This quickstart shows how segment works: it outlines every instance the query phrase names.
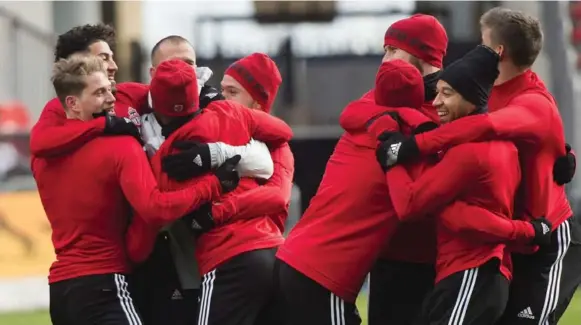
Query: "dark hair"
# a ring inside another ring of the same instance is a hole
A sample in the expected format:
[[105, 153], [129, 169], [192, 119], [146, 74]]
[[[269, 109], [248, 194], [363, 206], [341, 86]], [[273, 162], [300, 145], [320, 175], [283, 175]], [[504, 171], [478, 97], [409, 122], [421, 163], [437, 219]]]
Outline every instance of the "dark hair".
[[55, 62], [57, 62], [61, 59], [65, 59], [74, 53], [87, 51], [89, 46], [99, 41], [103, 41], [107, 43], [113, 52], [115, 52], [116, 38], [116, 34], [114, 28], [111, 26], [103, 24], [97, 24], [95, 25], [87, 24], [85, 25], [75, 27], [63, 34], [59, 35], [54, 53], [55, 58]]
[[158, 41], [153, 47], [150, 56], [152, 62], [156, 53], [159, 49], [162, 44], [166, 42], [178, 43], [185, 42], [191, 45], [191, 44], [188, 40], [181, 36], [175, 35], [172, 35], [165, 37]]
[[495, 7], [484, 13], [480, 20], [480, 26], [491, 29], [490, 38], [493, 46], [501, 45], [505, 48], [506, 55], [517, 67], [528, 67], [532, 66], [536, 59], [542, 48], [543, 36], [541, 29], [540, 22], [535, 18], [522, 12], [505, 8]]

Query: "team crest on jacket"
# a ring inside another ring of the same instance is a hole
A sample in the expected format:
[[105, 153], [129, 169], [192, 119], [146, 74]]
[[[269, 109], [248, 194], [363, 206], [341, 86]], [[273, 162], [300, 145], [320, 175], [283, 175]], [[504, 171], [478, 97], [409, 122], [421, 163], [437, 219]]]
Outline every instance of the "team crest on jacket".
[[129, 107], [128, 112], [128, 117], [136, 126], [140, 127], [141, 125], [141, 121], [139, 113], [133, 108], [131, 107]]
[[174, 112], [177, 112], [178, 113], [183, 111], [183, 105], [179, 104], [175, 104], [177, 105], [174, 105]]

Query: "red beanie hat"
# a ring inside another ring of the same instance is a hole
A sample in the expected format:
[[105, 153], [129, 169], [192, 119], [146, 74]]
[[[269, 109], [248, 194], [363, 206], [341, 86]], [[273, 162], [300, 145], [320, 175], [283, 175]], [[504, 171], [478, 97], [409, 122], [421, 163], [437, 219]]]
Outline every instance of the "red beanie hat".
[[153, 109], [154, 111], [167, 116], [186, 116], [191, 114], [198, 110], [199, 106], [199, 99], [197, 79], [194, 68], [181, 60], [175, 59], [164, 61], [159, 64], [151, 81], [150, 86], [150, 91]]
[[424, 88], [423, 79], [418, 69], [406, 61], [400, 60], [392, 60], [381, 64], [376, 76], [375, 89], [375, 101], [378, 105], [396, 108], [397, 107], [405, 107], [418, 109], [424, 104]]
[[408, 18], [400, 20], [392, 24], [385, 33], [384, 42], [384, 46], [392, 46], [403, 50], [433, 66], [440, 68], [443, 66], [442, 62], [446, 52], [448, 40], [446, 32], [444, 28], [436, 18], [430, 15], [417, 14]]
[[259, 103], [265, 112], [269, 112], [277, 94], [279, 86], [282, 82], [281, 75], [275, 63], [268, 55], [261, 53], [254, 53], [235, 62], [226, 69], [225, 74], [230, 76], [240, 83], [253, 99]]

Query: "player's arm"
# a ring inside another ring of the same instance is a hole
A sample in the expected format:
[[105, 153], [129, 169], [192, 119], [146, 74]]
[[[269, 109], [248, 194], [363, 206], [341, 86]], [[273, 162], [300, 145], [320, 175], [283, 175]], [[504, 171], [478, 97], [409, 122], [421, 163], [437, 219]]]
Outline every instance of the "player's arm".
[[437, 211], [451, 202], [464, 190], [477, 180], [481, 172], [476, 154], [464, 146], [459, 146], [449, 150], [441, 161], [433, 167], [425, 171], [419, 178], [414, 181], [403, 166], [396, 166], [386, 173], [386, 178], [392, 203], [399, 219], [404, 220], [426, 215], [426, 211]]
[[552, 110], [550, 101], [542, 95], [534, 93], [528, 93], [517, 97], [506, 107], [492, 113], [464, 117], [442, 126], [435, 130], [414, 136], [417, 148], [421, 154], [432, 154], [462, 143], [494, 139], [527, 141], [533, 143], [539, 143], [551, 129], [551, 119], [548, 115]]
[[284, 204], [284, 208], [281, 213], [275, 214], [269, 214], [282, 232], [284, 229], [285, 225], [291, 198], [294, 173], [294, 157], [289, 145], [286, 143], [281, 146], [272, 150], [271, 155], [274, 162], [274, 172], [272, 176], [265, 185], [266, 187], [270, 187], [277, 191], [282, 196]]
[[120, 137], [117, 152], [118, 157], [117, 172], [121, 189], [134, 210], [148, 222], [154, 225], [169, 223], [196, 209], [203, 204], [218, 198], [221, 194], [221, 186], [217, 177], [211, 174], [203, 176], [193, 185], [181, 190], [162, 193], [159, 189], [146, 156], [138, 142], [131, 138], [125, 137]]
[[87, 142], [102, 134], [105, 128], [105, 118], [101, 117], [87, 122], [76, 120], [70, 120], [66, 118], [64, 109], [58, 99], [54, 98], [45, 105], [39, 119], [32, 129], [30, 135], [30, 151], [33, 156], [42, 157], [53, 156], [67, 153], [80, 147]]
[[293, 134], [292, 130], [289, 125], [282, 120], [267, 113], [257, 110], [244, 108], [239, 110], [244, 118], [245, 118], [248, 125], [248, 128], [251, 134], [252, 138], [266, 143], [270, 146], [274, 146], [275, 147], [287, 142], [292, 138]]
[[129, 227], [125, 236], [126, 249], [129, 260], [134, 263], [140, 263], [146, 260], [149, 255], [152, 251], [158, 234], [161, 227], [148, 223], [144, 218], [137, 214], [132, 217]]
[[274, 168], [274, 164], [269, 149], [264, 142], [258, 141], [252, 139], [249, 143], [243, 146], [234, 146], [219, 142], [208, 144], [211, 158], [211, 167], [216, 168], [222, 165], [226, 160], [240, 154], [241, 159], [237, 167], [237, 169], [241, 177], [251, 177], [264, 179], [268, 179], [273, 176]]
[[266, 186], [261, 186], [254, 189], [236, 195], [230, 196], [226, 199], [218, 203], [213, 204], [212, 209], [212, 216], [216, 225], [230, 223], [241, 220], [251, 219], [267, 215], [280, 214], [286, 209], [286, 199], [278, 189]]
[[498, 216], [487, 210], [477, 206], [474, 206], [462, 201], [457, 200], [445, 208], [439, 215], [440, 220], [445, 227], [453, 232], [478, 241], [493, 243], [512, 243], [529, 244], [535, 237], [535, 231], [531, 223], [519, 220], [511, 220]]

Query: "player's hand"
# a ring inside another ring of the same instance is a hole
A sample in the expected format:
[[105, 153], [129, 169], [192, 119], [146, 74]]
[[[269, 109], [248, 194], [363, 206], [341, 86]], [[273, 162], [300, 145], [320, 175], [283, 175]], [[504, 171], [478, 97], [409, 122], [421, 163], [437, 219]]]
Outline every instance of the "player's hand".
[[420, 155], [414, 137], [407, 138], [402, 134], [398, 132], [384, 132], [377, 138], [380, 142], [376, 150], [376, 156], [377, 160], [385, 172], [394, 165], [398, 163], [402, 163], [410, 160]]
[[98, 116], [102, 116], [105, 118], [105, 122], [104, 135], [128, 135], [133, 137], [140, 142], [141, 146], [143, 143], [139, 129], [129, 118], [125, 118], [105, 113]]
[[563, 185], [571, 182], [575, 174], [576, 168], [576, 159], [575, 155], [571, 151], [571, 145], [567, 143], [565, 144], [566, 154], [556, 159], [553, 168], [553, 173], [554, 181], [559, 185]]
[[162, 170], [171, 178], [180, 181], [187, 180], [205, 173], [211, 170], [211, 159], [210, 150], [208, 144], [201, 143], [193, 141], [177, 141], [171, 145], [174, 148], [181, 150], [181, 152], [169, 155], [163, 158], [162, 159]]
[[199, 105], [201, 109], [202, 109], [208, 106], [211, 102], [219, 100], [223, 100], [225, 99], [221, 92], [214, 88], [208, 85], [204, 85], [201, 90], [199, 98]]
[[532, 242], [534, 245], [545, 246], [549, 245], [551, 242], [552, 228], [552, 224], [546, 218], [542, 217], [529, 221], [533, 227], [535, 232], [535, 236]]
[[206, 203], [196, 210], [182, 217], [181, 219], [193, 233], [196, 237], [214, 228], [215, 226], [215, 222], [212, 213], [212, 203]]
[[216, 176], [219, 180], [222, 187], [223, 194], [229, 192], [233, 190], [237, 187], [239, 183], [240, 177], [236, 168], [237, 165], [241, 159], [241, 155], [237, 155], [233, 157], [228, 159], [218, 168], [214, 172]]

